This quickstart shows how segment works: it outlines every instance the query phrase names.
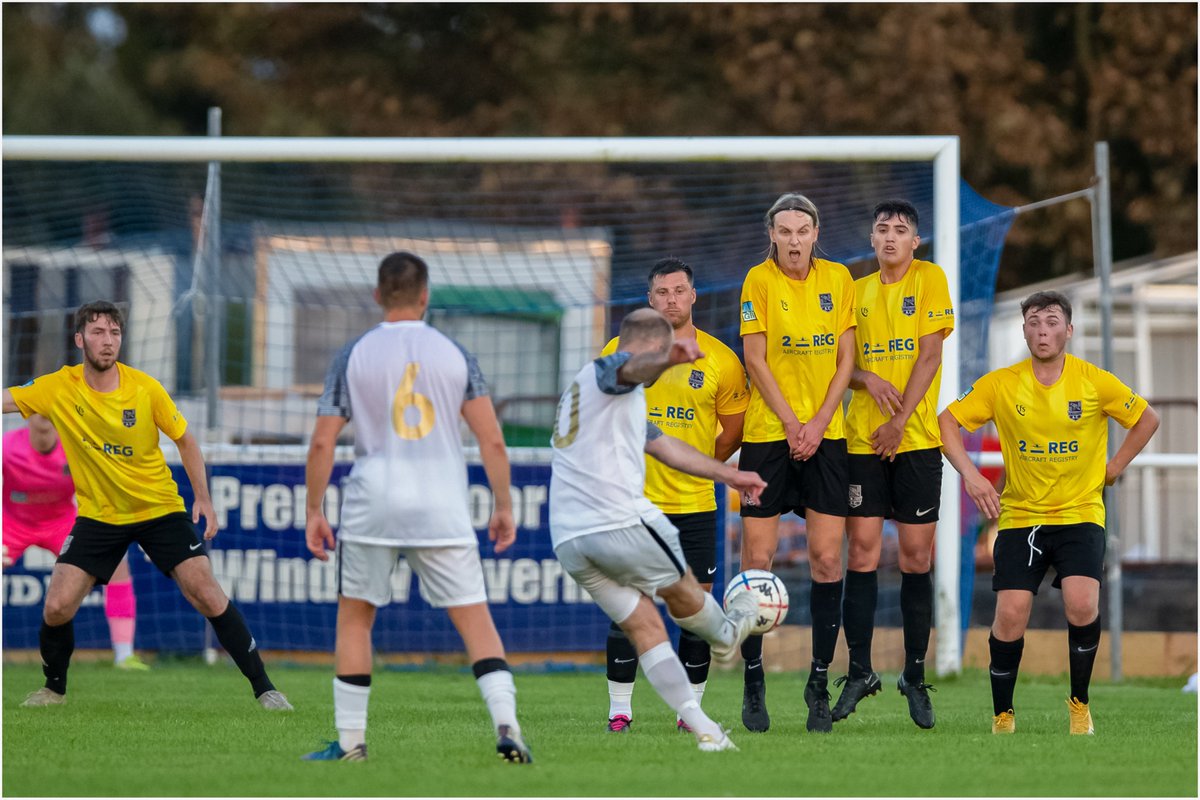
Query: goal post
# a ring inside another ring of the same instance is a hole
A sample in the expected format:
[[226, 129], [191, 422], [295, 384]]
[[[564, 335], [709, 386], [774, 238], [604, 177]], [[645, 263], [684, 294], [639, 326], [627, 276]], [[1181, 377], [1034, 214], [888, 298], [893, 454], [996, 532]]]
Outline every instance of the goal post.
[[[954, 308], [960, 308], [960, 153], [958, 136], [838, 137], [484, 138], [335, 138], [3, 136], [3, 157], [6, 161], [201, 162], [369, 162], [426, 164], [499, 163], [584, 163], [691, 162], [697, 164], [748, 162], [926, 162], [932, 165], [933, 259], [944, 267]], [[939, 676], [959, 671], [962, 651], [959, 604], [960, 535], [960, 487], [957, 473], [951, 467], [943, 470], [942, 501], [936, 541], [936, 670]], [[943, 362], [951, 367], [943, 370], [939, 407], [943, 407], [960, 393], [959, 334], [945, 340]], [[763, 198], [763, 209], [772, 198]]]

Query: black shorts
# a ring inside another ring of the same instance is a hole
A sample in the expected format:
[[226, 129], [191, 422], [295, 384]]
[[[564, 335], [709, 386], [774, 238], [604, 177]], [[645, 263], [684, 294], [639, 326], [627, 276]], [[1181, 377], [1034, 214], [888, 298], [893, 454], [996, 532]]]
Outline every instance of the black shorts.
[[712, 583], [716, 572], [717, 512], [713, 511], [681, 514], [668, 514], [667, 518], [679, 531], [680, 545], [688, 565], [700, 583]]
[[1106, 542], [1105, 530], [1094, 522], [1064, 525], [1045, 525], [999, 530], [993, 550], [994, 568], [992, 585], [993, 591], [1016, 589], [1029, 591], [1036, 595], [1048, 568], [1053, 566], [1057, 572], [1051, 586], [1060, 589], [1062, 577], [1084, 576], [1102, 580]]
[[907, 524], [920, 524], [936, 522], [939, 517], [942, 474], [942, 458], [940, 449], [933, 448], [898, 453], [893, 462], [873, 454], [848, 454], [849, 470], [849, 517], [883, 517]]
[[741, 517], [770, 517], [791, 511], [802, 516], [806, 509], [833, 516], [844, 517], [848, 515], [848, 462], [846, 441], [823, 439], [814, 455], [806, 461], [793, 460], [786, 440], [762, 443], [743, 443], [738, 469], [757, 472], [767, 484], [758, 506], [741, 505]]
[[169, 577], [172, 570], [180, 563], [192, 557], [207, 555], [189, 515], [183, 511], [137, 523], [114, 525], [80, 516], [65, 541], [57, 562], [75, 566], [95, 577], [98, 584], [106, 585], [132, 543], [137, 543], [159, 570]]

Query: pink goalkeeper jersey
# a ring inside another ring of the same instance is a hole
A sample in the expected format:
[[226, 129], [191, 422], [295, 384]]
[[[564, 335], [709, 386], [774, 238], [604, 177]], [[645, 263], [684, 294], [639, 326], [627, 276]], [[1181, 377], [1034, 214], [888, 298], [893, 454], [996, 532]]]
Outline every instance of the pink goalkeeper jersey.
[[36, 530], [59, 523], [71, 523], [75, 520], [74, 483], [68, 470], [65, 453], [60, 442], [50, 454], [43, 454], [31, 447], [28, 427], [8, 432], [3, 438], [3, 519], [5, 527], [12, 525], [28, 530]]

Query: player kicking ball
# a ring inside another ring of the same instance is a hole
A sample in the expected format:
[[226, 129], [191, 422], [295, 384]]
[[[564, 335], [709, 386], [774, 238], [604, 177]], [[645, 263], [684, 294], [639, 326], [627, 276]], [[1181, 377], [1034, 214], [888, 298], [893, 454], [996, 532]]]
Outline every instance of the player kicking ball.
[[733, 599], [728, 617], [710, 593], [704, 592], [685, 562], [677, 530], [643, 494], [646, 453], [676, 470], [725, 483], [741, 493], [743, 503], [755, 504], [765, 484], [757, 474], [737, 470], [672, 437], [646, 421], [645, 385], [653, 384], [669, 367], [695, 361], [704, 355], [694, 339], [675, 339], [670, 322], [654, 309], [638, 309], [625, 318], [619, 331], [620, 351], [584, 366], [560, 400], [554, 432], [550, 500], [551, 538], [559, 561], [633, 643], [646, 679], [694, 734], [700, 750], [708, 752], [737, 749], [723, 728], [705, 714], [695, 696], [684, 667], [674, 651], [652, 597], [662, 597], [674, 622], [709, 642], [714, 658], [729, 661], [748, 635], [757, 617], [758, 603], [753, 593], [745, 592]]

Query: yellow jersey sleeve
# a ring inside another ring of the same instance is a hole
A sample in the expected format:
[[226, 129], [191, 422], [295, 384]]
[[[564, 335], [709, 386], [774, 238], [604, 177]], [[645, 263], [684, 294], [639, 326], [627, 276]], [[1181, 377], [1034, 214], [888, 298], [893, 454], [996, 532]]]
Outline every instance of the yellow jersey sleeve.
[[920, 338], [938, 331], [942, 332], [944, 338], [949, 336], [955, 325], [955, 315], [944, 271], [938, 266], [929, 262], [914, 262], [913, 267], [919, 267], [921, 284], [918, 295], [919, 315], [917, 336]]
[[961, 426], [972, 433], [993, 419], [998, 377], [998, 370], [980, 377], [973, 386], [946, 407]]
[[146, 374], [144, 384], [150, 399], [154, 421], [156, 426], [173, 441], [180, 439], [187, 430], [187, 422], [170, 396], [160, 382]]
[[854, 281], [848, 270], [842, 265], [841, 286], [841, 298], [837, 306], [838, 317], [837, 330], [839, 337], [847, 331], [858, 326], [855, 318], [856, 302], [856, 294]]
[[1088, 364], [1091, 368], [1089, 377], [1095, 389], [1104, 414], [1114, 419], [1127, 430], [1138, 421], [1148, 405], [1147, 401], [1111, 373]]
[[21, 414], [26, 418], [33, 414], [40, 414], [52, 419], [51, 411], [54, 399], [59, 394], [62, 381], [67, 369], [65, 367], [56, 372], [47, 374], [31, 380], [20, 386], [11, 387], [9, 391]]
[[741, 296], [740, 326], [739, 335], [744, 336], [749, 334], [766, 332], [768, 308], [767, 264], [763, 263], [751, 269], [744, 281]]
[[601, 352], [600, 357], [608, 356], [616, 352], [619, 345], [619, 337], [613, 337], [604, 347]]
[[714, 347], [712, 355], [718, 366], [719, 378], [715, 402], [717, 416], [728, 416], [745, 412], [749, 404], [749, 386], [744, 367], [734, 352], [721, 342], [719, 347]]

